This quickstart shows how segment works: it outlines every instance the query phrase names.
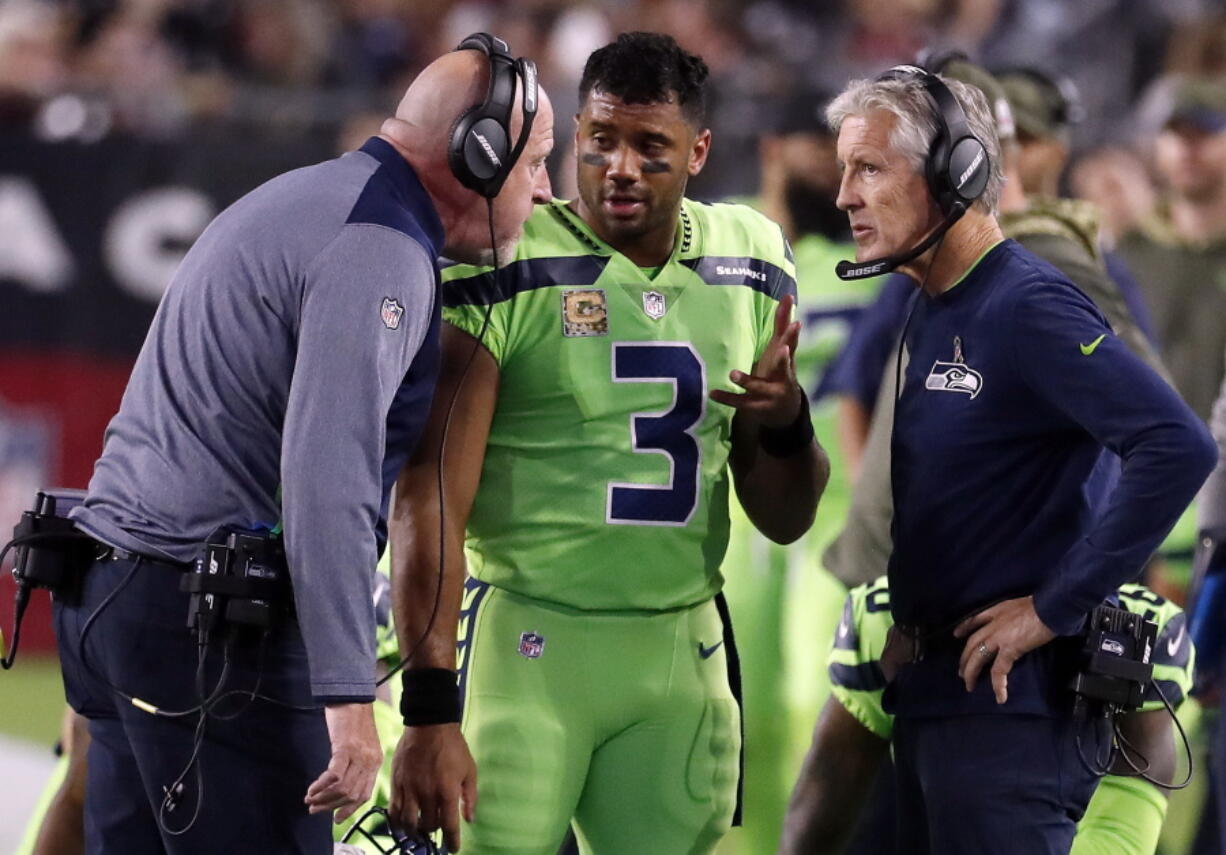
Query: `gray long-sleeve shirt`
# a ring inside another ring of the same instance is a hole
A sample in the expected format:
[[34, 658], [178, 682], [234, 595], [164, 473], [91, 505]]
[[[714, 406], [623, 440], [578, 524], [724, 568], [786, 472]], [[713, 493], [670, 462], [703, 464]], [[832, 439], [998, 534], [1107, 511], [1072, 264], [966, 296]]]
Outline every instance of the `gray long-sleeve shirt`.
[[157, 312], [115, 418], [110, 422], [84, 505], [73, 513], [78, 526], [107, 543], [150, 556], [191, 562], [209, 535], [223, 525], [253, 528], [282, 524], [296, 608], [309, 659], [312, 693], [320, 700], [372, 700], [375, 676], [373, 571], [385, 538], [389, 487], [420, 434], [433, 392], [438, 362], [438, 260], [444, 233], [432, 203], [409, 164], [386, 142], [374, 137], [357, 152], [276, 177], [221, 213], [186, 255]]

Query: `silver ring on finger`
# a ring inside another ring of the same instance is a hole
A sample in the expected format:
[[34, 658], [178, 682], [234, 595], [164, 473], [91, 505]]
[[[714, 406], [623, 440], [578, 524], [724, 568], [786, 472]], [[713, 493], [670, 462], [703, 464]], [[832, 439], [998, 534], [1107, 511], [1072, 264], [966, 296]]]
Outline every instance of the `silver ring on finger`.
[[985, 642], [981, 642], [977, 648], [977, 652], [984, 656], [990, 656], [991, 652]]

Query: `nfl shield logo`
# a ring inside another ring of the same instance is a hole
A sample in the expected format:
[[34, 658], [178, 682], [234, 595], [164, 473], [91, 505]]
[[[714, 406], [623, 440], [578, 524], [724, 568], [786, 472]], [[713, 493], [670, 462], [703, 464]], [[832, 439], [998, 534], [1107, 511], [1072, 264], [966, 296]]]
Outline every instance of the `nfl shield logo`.
[[533, 632], [523, 632], [520, 638], [518, 652], [526, 658], [533, 659], [539, 658], [542, 654], [545, 641], [543, 637]]
[[654, 291], [648, 291], [643, 294], [643, 307], [646, 314], [653, 319], [659, 319], [665, 314], [666, 308], [665, 296], [662, 293]]
[[384, 324], [388, 329], [395, 330], [399, 328], [401, 320], [405, 310], [403, 305], [393, 298], [387, 297], [382, 301], [381, 312], [381, 317]]

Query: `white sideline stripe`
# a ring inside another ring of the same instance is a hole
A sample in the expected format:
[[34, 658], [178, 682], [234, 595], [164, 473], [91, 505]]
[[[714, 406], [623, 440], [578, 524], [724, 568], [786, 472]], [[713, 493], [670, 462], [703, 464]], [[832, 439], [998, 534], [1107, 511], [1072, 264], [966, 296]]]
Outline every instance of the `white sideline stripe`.
[[51, 745], [40, 746], [33, 743], [0, 736], [0, 767], [5, 771], [0, 777], [0, 852], [4, 855], [14, 851], [20, 842], [30, 815], [56, 762]]

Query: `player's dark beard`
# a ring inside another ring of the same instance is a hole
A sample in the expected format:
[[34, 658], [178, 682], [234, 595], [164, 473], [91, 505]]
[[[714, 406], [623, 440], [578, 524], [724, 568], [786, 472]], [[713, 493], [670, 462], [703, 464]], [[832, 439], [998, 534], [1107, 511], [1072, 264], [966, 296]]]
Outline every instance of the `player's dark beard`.
[[846, 212], [839, 210], [830, 194], [801, 178], [789, 177], [785, 183], [785, 202], [797, 238], [807, 234], [818, 234], [837, 241], [850, 241], [850, 229]]

